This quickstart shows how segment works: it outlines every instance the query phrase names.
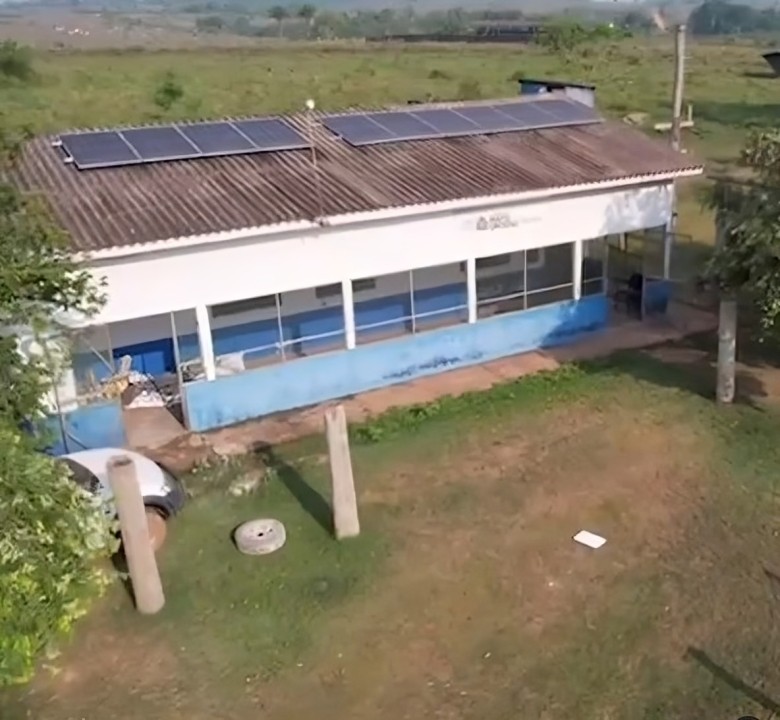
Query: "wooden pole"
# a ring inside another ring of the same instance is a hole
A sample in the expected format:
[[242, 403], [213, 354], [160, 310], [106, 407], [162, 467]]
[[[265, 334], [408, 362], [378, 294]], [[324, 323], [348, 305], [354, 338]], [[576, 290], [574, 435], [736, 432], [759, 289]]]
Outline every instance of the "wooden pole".
[[336, 538], [341, 539], [358, 536], [360, 531], [357, 502], [353, 476], [345, 410], [342, 404], [327, 410], [325, 414], [326, 433], [328, 442], [331, 472], [334, 526]]
[[122, 455], [113, 457], [108, 462], [107, 472], [119, 518], [123, 547], [127, 562], [137, 610], [143, 614], [155, 614], [163, 608], [165, 601], [162, 585], [150, 536], [142, 496], [138, 483], [135, 464], [129, 457]]

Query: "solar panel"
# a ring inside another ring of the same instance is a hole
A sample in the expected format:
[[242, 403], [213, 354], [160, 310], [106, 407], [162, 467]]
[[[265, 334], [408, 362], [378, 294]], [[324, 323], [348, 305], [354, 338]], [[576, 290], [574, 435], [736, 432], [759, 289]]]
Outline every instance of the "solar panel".
[[237, 121], [209, 122], [64, 134], [58, 140], [67, 157], [80, 169], [104, 168], [151, 162], [188, 159], [236, 154], [298, 149], [309, 147], [308, 141], [289, 125], [277, 118], [262, 118]]
[[183, 134], [205, 155], [213, 155], [250, 152], [256, 149], [255, 145], [228, 122], [211, 122], [177, 126], [179, 131]]
[[552, 99], [547, 101], [539, 103], [539, 106], [547, 112], [554, 116], [560, 125], [590, 123], [600, 121], [600, 118], [594, 109], [582, 103], [573, 100], [559, 99]]
[[398, 139], [425, 139], [439, 136], [440, 132], [422, 119], [409, 112], [383, 112], [365, 115], [367, 119], [372, 120], [391, 132]]
[[457, 112], [479, 126], [482, 131], [487, 133], [508, 131], [522, 129], [517, 127], [517, 122], [510, 117], [489, 106], [467, 106], [457, 108]]
[[146, 162], [162, 160], [187, 159], [201, 155], [200, 151], [177, 130], [173, 127], [160, 126], [131, 129], [122, 131], [123, 136], [133, 147], [141, 158]]
[[480, 133], [481, 129], [473, 122], [452, 110], [444, 109], [432, 109], [428, 110], [422, 110], [414, 112], [414, 115], [432, 126], [438, 131], [440, 135], [448, 135], [453, 136]]
[[274, 118], [266, 118], [237, 121], [231, 124], [236, 128], [252, 142], [258, 150], [264, 151], [307, 148], [309, 144], [298, 132], [281, 120]]
[[123, 139], [121, 135], [113, 131], [100, 131], [87, 133], [73, 133], [60, 136], [60, 141], [64, 150], [79, 169], [106, 167], [137, 163], [139, 159], [132, 149]]
[[518, 102], [518, 103], [503, 104], [498, 107], [502, 113], [512, 118], [517, 124], [517, 129], [526, 129], [546, 126], [556, 122], [555, 118], [552, 114], [545, 112], [542, 107], [545, 103]]
[[366, 145], [397, 140], [396, 136], [387, 129], [374, 122], [365, 115], [340, 115], [325, 117], [322, 122], [333, 133], [340, 136], [351, 145], [356, 146]]

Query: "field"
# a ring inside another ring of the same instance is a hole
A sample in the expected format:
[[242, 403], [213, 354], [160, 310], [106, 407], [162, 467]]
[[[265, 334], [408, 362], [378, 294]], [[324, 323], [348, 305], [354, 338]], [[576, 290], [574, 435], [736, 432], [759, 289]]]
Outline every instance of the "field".
[[[780, 711], [780, 669], [776, 656], [780, 451], [780, 375], [760, 357], [740, 370], [740, 403], [724, 411], [714, 406], [711, 338], [687, 344], [621, 355], [379, 418], [355, 433], [354, 459], [364, 533], [358, 540], [338, 545], [329, 534], [328, 466], [321, 439], [312, 438], [234, 463], [207, 467], [187, 480], [195, 498], [173, 526], [161, 557], [168, 606], [157, 618], [139, 618], [119, 585], [82, 623], [69, 647], [28, 688], [0, 696], [2, 720], [86, 720], [302, 718], [501, 720], [512, 718], [642, 719], [772, 717]], [[37, 132], [171, 120], [298, 110], [310, 96], [324, 109], [405, 102], [410, 99], [512, 96], [520, 76], [550, 76], [594, 81], [603, 110], [615, 119], [646, 112], [645, 127], [669, 117], [673, 58], [670, 38], [587, 48], [568, 60], [528, 48], [365, 47], [357, 45], [258, 46], [234, 50], [65, 52], [36, 55], [33, 81], [0, 81], [3, 122]], [[694, 104], [695, 127], [684, 143], [716, 172], [732, 168], [747, 130], [775, 123], [778, 80], [770, 76], [756, 45], [691, 46], [686, 99]], [[240, 556], [229, 538], [236, 523], [261, 515], [281, 518], [290, 536], [283, 551], [263, 559]], [[683, 194], [681, 231], [706, 244], [712, 241], [711, 217], [699, 207], [700, 186]], [[240, 475], [263, 472], [263, 489], [248, 498], [229, 497], [225, 486]], [[604, 534], [609, 543], [597, 552], [576, 546], [570, 537], [582, 527]], [[184, 95], [165, 111], [153, 99], [167, 76], [180, 85]]]
[[[672, 37], [668, 36], [641, 43], [635, 41], [586, 47], [567, 59], [532, 47], [433, 47], [373, 46], [341, 44], [259, 44], [245, 49], [147, 50], [41, 53], [36, 58], [37, 77], [33, 82], [0, 81], [0, 106], [6, 123], [28, 126], [36, 132], [55, 132], [66, 128], [107, 126], [183, 118], [202, 118], [299, 110], [312, 97], [321, 109], [404, 103], [409, 99], [497, 97], [515, 95], [519, 76], [542, 76], [595, 82], [601, 108], [613, 118], [646, 113], [645, 127], [670, 118], [673, 68]], [[689, 52], [686, 99], [694, 105], [695, 129], [686, 132], [685, 145], [708, 162], [712, 173], [732, 164], [749, 128], [774, 123], [779, 80], [770, 75], [757, 46], [741, 44], [708, 45], [692, 43]], [[682, 199], [680, 231], [705, 241], [712, 240], [710, 215], [701, 212], [697, 189], [690, 186]], [[184, 91], [168, 110], [155, 103], [155, 93], [168, 76]]]
[[[251, 471], [256, 461], [203, 471], [189, 481], [197, 497], [175, 524], [161, 558], [169, 604], [160, 616], [147, 620], [135, 615], [121, 587], [81, 625], [73, 643], [56, 662], [58, 674], [42, 673], [27, 692], [5, 697], [4, 720], [93, 718], [188, 720], [321, 717], [481, 719], [576, 717], [580, 719], [767, 716], [778, 708], [780, 677], [776, 655], [780, 452], [776, 370], [741, 368], [742, 403], [725, 412], [712, 403], [711, 347], [694, 345], [661, 348], [524, 379], [483, 393], [443, 401], [424, 412], [396, 411], [357, 433], [354, 454], [364, 533], [358, 540], [339, 545], [329, 537], [326, 457], [318, 438], [281, 448], [264, 457], [267, 484], [254, 497], [230, 498], [223, 493], [229, 479]], [[288, 526], [288, 544], [279, 554], [260, 559], [237, 555], [228, 536], [236, 522], [259, 515], [277, 516]], [[609, 542], [597, 552], [575, 545], [570, 536], [583, 527], [605, 534]]]

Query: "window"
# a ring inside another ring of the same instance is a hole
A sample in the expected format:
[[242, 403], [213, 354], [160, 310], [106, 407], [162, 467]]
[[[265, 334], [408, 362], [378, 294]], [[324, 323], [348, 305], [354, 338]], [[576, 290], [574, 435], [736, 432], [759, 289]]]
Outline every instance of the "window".
[[537, 268], [543, 266], [545, 261], [544, 250], [541, 248], [535, 248], [526, 251], [526, 259], [527, 267], [532, 268]]
[[317, 299], [325, 299], [340, 296], [341, 294], [341, 282], [332, 284], [321, 286], [315, 288], [315, 295]]
[[417, 269], [412, 271], [412, 332], [431, 330], [467, 321], [468, 316], [466, 280], [455, 262], [451, 264]]
[[[214, 319], [227, 316], [251, 312], [256, 310], [274, 308], [276, 307], [276, 295], [268, 295], [259, 297], [246, 299], [212, 306], [212, 316]], [[281, 297], [279, 302], [281, 303]]]
[[502, 266], [510, 264], [511, 260], [511, 254], [504, 254], [482, 258], [478, 258], [476, 261], [476, 267], [478, 270]]
[[375, 279], [371, 278], [367, 278], [363, 279], [353, 280], [352, 284], [353, 292], [361, 292], [373, 290], [376, 288], [376, 283]]

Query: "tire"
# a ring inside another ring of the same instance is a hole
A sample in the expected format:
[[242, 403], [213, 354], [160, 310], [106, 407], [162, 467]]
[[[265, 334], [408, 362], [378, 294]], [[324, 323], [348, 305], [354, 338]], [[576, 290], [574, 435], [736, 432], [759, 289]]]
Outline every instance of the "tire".
[[187, 497], [182, 483], [172, 475], [164, 471], [166, 476], [166, 480], [171, 487], [171, 491], [165, 496], [147, 496], [143, 498], [145, 506], [149, 508], [153, 508], [159, 511], [165, 519], [169, 519], [177, 514], [184, 507]]
[[234, 532], [235, 544], [240, 552], [251, 555], [263, 555], [271, 553], [281, 548], [286, 540], [286, 533], [283, 523], [273, 519], [258, 519], [241, 524]]
[[156, 508], [146, 507], [146, 513], [147, 525], [152, 546], [154, 552], [157, 553], [164, 543], [167, 535], [167, 524], [165, 519]]

